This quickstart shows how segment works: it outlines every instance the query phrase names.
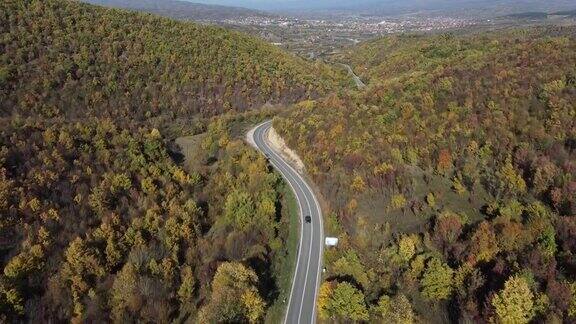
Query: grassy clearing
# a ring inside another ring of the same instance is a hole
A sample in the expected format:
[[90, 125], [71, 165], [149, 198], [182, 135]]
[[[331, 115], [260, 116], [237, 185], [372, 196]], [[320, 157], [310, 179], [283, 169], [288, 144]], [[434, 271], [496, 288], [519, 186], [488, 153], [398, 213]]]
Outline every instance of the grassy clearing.
[[282, 219], [279, 231], [284, 232], [286, 238], [286, 243], [282, 249], [277, 255], [274, 261], [274, 269], [277, 280], [279, 295], [275, 303], [270, 306], [266, 319], [266, 323], [279, 323], [283, 322], [284, 315], [288, 304], [289, 296], [291, 290], [292, 280], [296, 262], [299, 234], [298, 208], [296, 200], [293, 193], [288, 185], [284, 183], [282, 190]]
[[189, 172], [193, 170], [198, 169], [201, 165], [203, 161], [198, 157], [202, 151], [201, 146], [202, 141], [206, 135], [204, 133], [202, 134], [187, 136], [180, 137], [175, 139], [175, 143], [181, 148], [181, 153], [184, 159], [183, 163], [183, 167]]

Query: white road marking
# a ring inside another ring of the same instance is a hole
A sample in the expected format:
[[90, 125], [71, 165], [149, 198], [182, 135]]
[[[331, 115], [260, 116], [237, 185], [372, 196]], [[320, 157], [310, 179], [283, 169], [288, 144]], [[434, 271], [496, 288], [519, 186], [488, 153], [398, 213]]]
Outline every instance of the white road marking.
[[[270, 153], [272, 158], [269, 159], [271, 164], [277, 169], [286, 180], [291, 188], [294, 192], [299, 205], [301, 229], [297, 262], [284, 322], [287, 323], [295, 285], [298, 278], [303, 239], [304, 225], [304, 210], [302, 202], [299, 197], [295, 187], [296, 186], [304, 196], [310, 217], [312, 214], [312, 206], [308, 197], [308, 193], [312, 196], [318, 215], [320, 227], [320, 242], [324, 236], [323, 229], [323, 223], [320, 205], [314, 193], [311, 188], [297, 171], [280, 157], [278, 153], [269, 146], [264, 139], [264, 133], [270, 129], [268, 125], [272, 123], [268, 121], [256, 126], [251, 134], [253, 137], [253, 143], [257, 148], [265, 153]], [[308, 277], [312, 252], [312, 247], [314, 240], [314, 222], [311, 222], [311, 227], [308, 257], [304, 279], [303, 294], [299, 309], [298, 318], [298, 324], [301, 321], [302, 311], [306, 289], [308, 282]], [[321, 241], [319, 247], [319, 254], [318, 267], [315, 280], [311, 323], [315, 323], [316, 319], [315, 315], [316, 309], [316, 298], [318, 294], [323, 254], [323, 246]], [[258, 147], [258, 139], [262, 142], [263, 148]], [[292, 182], [296, 183], [293, 186]]]

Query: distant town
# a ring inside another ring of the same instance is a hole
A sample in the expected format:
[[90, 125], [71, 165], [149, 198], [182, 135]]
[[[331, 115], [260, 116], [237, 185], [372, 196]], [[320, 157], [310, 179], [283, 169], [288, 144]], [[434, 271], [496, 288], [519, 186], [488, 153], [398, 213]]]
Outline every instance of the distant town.
[[409, 15], [390, 17], [368, 16], [353, 15], [355, 16], [336, 16], [323, 19], [312, 19], [278, 16], [267, 17], [263, 16], [255, 16], [204, 22], [224, 25], [257, 35], [276, 45], [308, 58], [316, 58], [328, 55], [336, 54], [344, 47], [355, 44], [379, 35], [408, 32], [428, 32], [454, 30], [472, 26], [490, 24], [490, 20], [486, 19], [463, 18], [459, 17]]
[[244, 8], [208, 5], [185, 1], [161, 0], [83, 0], [95, 4], [148, 12], [181, 20], [188, 20], [205, 24], [218, 25], [248, 33], [263, 39], [274, 45], [308, 59], [322, 59], [330, 61], [338, 61], [337, 56], [360, 42], [394, 33], [433, 33], [452, 32], [457, 33], [472, 29], [490, 29], [495, 27], [543, 25], [550, 24], [561, 26], [576, 24], [576, 10], [556, 11], [563, 6], [551, 6], [547, 12], [534, 9], [526, 12], [520, 12], [529, 8], [499, 7], [485, 7], [467, 10], [465, 6], [448, 10], [433, 10], [383, 11], [376, 8], [372, 11], [339, 10], [333, 9], [310, 11], [303, 10], [270, 12]]
[[425, 31], [442, 30], [456, 28], [460, 28], [477, 24], [478, 20], [462, 18], [448, 17], [432, 17], [412, 16], [400, 17], [356, 16], [350, 16], [337, 19], [303, 19], [287, 17], [268, 17], [254, 16], [236, 19], [228, 19], [221, 21], [227, 24], [233, 25], [250, 26], [257, 26], [261, 27], [274, 26], [292, 29], [311, 28], [320, 28], [335, 32], [360, 33], [379, 34], [412, 31]]

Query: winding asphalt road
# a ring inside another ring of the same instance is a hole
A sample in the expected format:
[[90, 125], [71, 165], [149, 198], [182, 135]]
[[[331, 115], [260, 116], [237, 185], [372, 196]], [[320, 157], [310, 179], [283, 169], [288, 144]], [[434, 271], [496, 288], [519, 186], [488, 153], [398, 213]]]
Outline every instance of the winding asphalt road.
[[[293, 277], [293, 281], [284, 321], [288, 324], [297, 323], [316, 323], [316, 300], [321, 276], [323, 241], [323, 231], [322, 216], [320, 206], [311, 188], [299, 173], [267, 143], [266, 136], [271, 127], [271, 121], [267, 121], [255, 127], [249, 134], [256, 148], [266, 155], [273, 166], [284, 178], [292, 189], [298, 202], [300, 213], [300, 237], [296, 269]], [[311, 223], [305, 223], [305, 216], [311, 216]]]
[[340, 63], [341, 66], [345, 67], [348, 71], [349, 74], [352, 78], [356, 86], [359, 90], [366, 87], [366, 85], [354, 72], [350, 65], [346, 64]]

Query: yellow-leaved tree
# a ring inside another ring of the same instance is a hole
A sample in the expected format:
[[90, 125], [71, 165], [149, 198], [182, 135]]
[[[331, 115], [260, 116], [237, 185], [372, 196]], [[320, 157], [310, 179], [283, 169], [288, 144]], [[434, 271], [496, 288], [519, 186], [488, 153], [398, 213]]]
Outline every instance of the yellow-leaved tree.
[[516, 323], [514, 324], [528, 323], [534, 315], [534, 296], [525, 278], [516, 274], [510, 278], [505, 282], [504, 287], [492, 300], [492, 305], [494, 306], [497, 316], [497, 321], [501, 323]]
[[208, 303], [201, 310], [198, 317], [200, 323], [227, 322], [246, 322], [255, 323], [260, 321], [264, 314], [266, 305], [264, 301], [261, 297], [256, 287], [258, 280], [256, 273], [251, 269], [238, 262], [225, 262], [219, 266], [212, 282], [212, 293]]

